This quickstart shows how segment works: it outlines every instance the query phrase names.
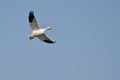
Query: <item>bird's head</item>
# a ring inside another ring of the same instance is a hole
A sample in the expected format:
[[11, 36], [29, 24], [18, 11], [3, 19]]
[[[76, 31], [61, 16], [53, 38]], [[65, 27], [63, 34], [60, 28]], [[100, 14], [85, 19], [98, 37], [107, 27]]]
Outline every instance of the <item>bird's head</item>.
[[51, 30], [52, 28], [53, 27], [49, 26], [45, 28], [48, 30]]
[[28, 37], [30, 40], [34, 38], [32, 35], [29, 35]]

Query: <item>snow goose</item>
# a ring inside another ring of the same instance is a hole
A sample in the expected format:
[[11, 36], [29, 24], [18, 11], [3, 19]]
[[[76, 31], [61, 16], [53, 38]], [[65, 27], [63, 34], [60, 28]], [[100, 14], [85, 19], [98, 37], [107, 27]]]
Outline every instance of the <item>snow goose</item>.
[[34, 39], [32, 38], [36, 37], [43, 41], [47, 43], [56, 43], [54, 42], [45, 35], [45, 31], [50, 30], [51, 30], [51, 27], [49, 26], [43, 29], [41, 29], [37, 23], [37, 20], [35, 19], [34, 12], [32, 11], [29, 12], [29, 17], [28, 17], [30, 25], [32, 30], [32, 35], [31, 33], [28, 37], [30, 38], [28, 39]]

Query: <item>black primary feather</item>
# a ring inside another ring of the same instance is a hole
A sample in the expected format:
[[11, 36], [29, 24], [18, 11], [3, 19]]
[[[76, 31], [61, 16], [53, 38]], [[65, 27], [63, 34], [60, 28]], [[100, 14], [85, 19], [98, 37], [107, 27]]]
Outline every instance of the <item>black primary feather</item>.
[[35, 17], [34, 14], [33, 10], [32, 12], [31, 10], [29, 13], [29, 22], [31, 23]]
[[53, 41], [45, 40], [44, 41], [44, 42], [49, 43], [55, 43]]

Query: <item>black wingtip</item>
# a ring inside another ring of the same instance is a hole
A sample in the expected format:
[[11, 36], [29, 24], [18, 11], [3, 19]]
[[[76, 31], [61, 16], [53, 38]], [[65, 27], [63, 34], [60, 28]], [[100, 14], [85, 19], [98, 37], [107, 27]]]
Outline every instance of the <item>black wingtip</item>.
[[30, 11], [29, 14], [29, 22], [31, 23], [35, 17], [34, 15], [34, 11]]
[[56, 40], [55, 42], [46, 40], [44, 40], [44, 42], [54, 44], [52, 43], [56, 43]]

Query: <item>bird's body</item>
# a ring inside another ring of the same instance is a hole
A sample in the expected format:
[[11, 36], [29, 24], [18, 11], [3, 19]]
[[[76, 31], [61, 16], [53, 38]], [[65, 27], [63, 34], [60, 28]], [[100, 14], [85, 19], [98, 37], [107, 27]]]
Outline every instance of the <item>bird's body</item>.
[[34, 15], [33, 11], [30, 11], [29, 14], [29, 21], [32, 31], [32, 35], [31, 33], [28, 37], [30, 38], [28, 39], [34, 39], [32, 38], [37, 37], [43, 41], [47, 43], [55, 43], [53, 41], [48, 38], [45, 34], [45, 31], [50, 30], [51, 30], [51, 27], [49, 26], [43, 29], [41, 29], [38, 25]]
[[33, 30], [32, 34], [29, 35], [29, 37], [33, 37], [33, 38], [43, 34], [44, 32], [44, 30], [42, 29], [34, 31]]

